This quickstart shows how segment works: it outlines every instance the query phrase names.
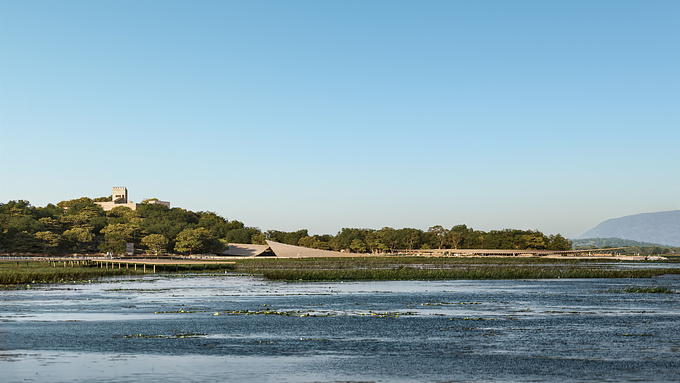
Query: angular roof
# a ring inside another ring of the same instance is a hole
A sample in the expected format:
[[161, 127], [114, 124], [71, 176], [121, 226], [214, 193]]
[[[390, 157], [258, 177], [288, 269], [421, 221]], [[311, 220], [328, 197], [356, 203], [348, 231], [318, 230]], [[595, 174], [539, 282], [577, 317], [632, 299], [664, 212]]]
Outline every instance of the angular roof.
[[360, 254], [352, 253], [348, 253], [324, 250], [308, 248], [280, 243], [268, 240], [267, 243], [277, 257], [286, 258], [318, 257], [350, 257], [357, 256]]
[[265, 252], [269, 249], [269, 246], [265, 245], [244, 244], [230, 243], [228, 249], [221, 255], [234, 256], [258, 256]]

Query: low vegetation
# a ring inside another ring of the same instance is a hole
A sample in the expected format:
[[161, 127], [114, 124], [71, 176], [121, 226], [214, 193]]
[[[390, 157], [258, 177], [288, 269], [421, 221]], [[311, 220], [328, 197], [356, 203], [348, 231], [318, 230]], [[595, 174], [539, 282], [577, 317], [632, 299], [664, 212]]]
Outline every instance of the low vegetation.
[[[242, 259], [233, 264], [177, 265], [156, 265], [156, 273], [202, 273], [227, 272], [245, 275], [260, 275], [270, 280], [299, 281], [426, 280], [464, 279], [469, 280], [500, 279], [547, 279], [570, 278], [645, 278], [668, 274], [680, 274], [680, 268], [617, 268], [617, 261], [597, 259], [590, 260], [505, 257], [443, 258], [403, 257], [358, 257], [354, 258]], [[38, 283], [52, 283], [96, 280], [103, 277], [121, 275], [133, 275], [145, 273], [141, 267], [102, 268], [95, 262], [79, 265], [75, 264], [62, 267], [63, 263], [32, 261], [0, 262], [0, 285], [16, 285]], [[660, 291], [644, 291], [640, 287], [636, 292], [664, 292]], [[147, 265], [146, 272], [151, 272], [151, 266]]]
[[329, 258], [244, 260], [237, 263], [235, 271], [245, 273], [260, 274], [270, 280], [299, 281], [348, 281], [371, 280], [430, 280], [461, 279], [473, 280], [492, 279], [546, 279], [569, 278], [645, 278], [667, 274], [680, 274], [680, 268], [662, 269], [637, 269], [631, 268], [621, 269], [615, 268], [615, 262], [603, 262], [599, 260], [551, 259], [533, 258], [494, 258], [490, 257], [478, 258], [430, 258], [408, 257], [382, 257], [378, 258]]
[[667, 294], [674, 293], [674, 291], [668, 287], [660, 286], [643, 287], [641, 286], [632, 286], [625, 289], [624, 292], [631, 293], [658, 293]]
[[0, 262], [0, 285], [20, 285], [41, 283], [79, 282], [97, 280], [102, 277], [124, 275], [128, 275], [140, 273], [132, 269], [128, 270], [124, 269], [108, 269], [84, 265], [80, 266], [56, 267], [50, 262], [16, 261], [18, 262]]

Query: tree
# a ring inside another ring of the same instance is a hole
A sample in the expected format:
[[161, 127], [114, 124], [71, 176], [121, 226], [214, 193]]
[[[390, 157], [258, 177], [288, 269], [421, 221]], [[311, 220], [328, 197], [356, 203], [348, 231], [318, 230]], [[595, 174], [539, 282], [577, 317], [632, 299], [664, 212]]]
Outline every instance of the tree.
[[160, 234], [151, 234], [142, 238], [142, 244], [149, 250], [153, 252], [157, 255], [165, 253], [168, 243], [168, 239], [164, 236]]
[[108, 224], [105, 213], [101, 206], [94, 204], [90, 199], [82, 198], [77, 200], [65, 201], [60, 202], [58, 205], [66, 209], [65, 214], [60, 217], [60, 221], [65, 227], [72, 228], [78, 227], [90, 230], [96, 233]]
[[466, 225], [455, 225], [449, 232], [449, 241], [453, 248], [454, 249], [458, 249], [461, 244], [464, 240], [470, 229], [468, 229]]
[[311, 248], [313, 247], [315, 241], [314, 238], [315, 237], [307, 236], [299, 239], [298, 244], [299, 246]]
[[560, 234], [555, 235], [550, 235], [548, 239], [548, 249], [553, 250], [571, 250], [573, 246], [573, 242], [565, 238]]
[[390, 227], [384, 227], [377, 232], [380, 239], [380, 241], [383, 246], [382, 250], [385, 250], [394, 253], [395, 249], [399, 247], [401, 238], [397, 230]]
[[404, 245], [405, 244], [407, 249], [410, 250], [414, 249], [418, 244], [420, 240], [421, 234], [422, 233], [420, 230], [409, 228], [400, 230], [403, 236]]
[[524, 248], [531, 249], [545, 249], [546, 247], [545, 239], [542, 233], [537, 231], [532, 233], [523, 235], [522, 238], [525, 242]]
[[61, 225], [58, 219], [55, 219], [51, 217], [44, 217], [39, 219], [39, 222], [43, 224], [44, 229], [54, 232], [57, 232], [61, 231]]
[[45, 255], [48, 251], [48, 247], [50, 249], [50, 253], [54, 249], [59, 246], [60, 236], [50, 231], [44, 231], [35, 233], [35, 237], [42, 243], [43, 248], [43, 252]]
[[202, 227], [194, 229], [185, 229], [177, 235], [175, 247], [175, 251], [182, 252], [189, 252], [190, 255], [194, 253], [212, 253], [221, 252], [225, 246], [206, 229]]
[[133, 218], [137, 217], [137, 214], [136, 210], [133, 210], [126, 206], [117, 206], [106, 212], [106, 216], [112, 218], [124, 218], [128, 220], [128, 221]]
[[263, 232], [257, 231], [257, 233], [256, 233], [251, 236], [251, 240], [252, 244], [266, 245], [266, 238]]
[[142, 228], [133, 224], [126, 224], [116, 223], [114, 224], [110, 224], [99, 232], [105, 236], [110, 235], [114, 235], [118, 236], [123, 240], [128, 243], [136, 243], [138, 242], [142, 232]]
[[449, 231], [440, 225], [436, 225], [429, 228], [428, 232], [434, 237], [439, 249], [442, 249], [446, 243], [449, 236]]
[[9, 231], [7, 237], [5, 238], [6, 244], [8, 248], [11, 252], [20, 252], [33, 253], [39, 251], [41, 248], [41, 243], [34, 234], [23, 231], [19, 232], [13, 231]]
[[87, 229], [78, 227], [72, 229], [64, 231], [62, 237], [66, 240], [68, 244], [70, 249], [79, 252], [83, 252], [88, 249], [92, 247], [93, 242], [95, 238], [94, 234]]
[[116, 232], [112, 232], [105, 235], [103, 242], [98, 247], [103, 251], [110, 252], [114, 254], [123, 254], [126, 249], [126, 243], [127, 243], [122, 234]]
[[350, 249], [357, 253], [365, 253], [366, 251], [366, 246], [362, 240], [358, 239], [353, 239], [350, 245]]

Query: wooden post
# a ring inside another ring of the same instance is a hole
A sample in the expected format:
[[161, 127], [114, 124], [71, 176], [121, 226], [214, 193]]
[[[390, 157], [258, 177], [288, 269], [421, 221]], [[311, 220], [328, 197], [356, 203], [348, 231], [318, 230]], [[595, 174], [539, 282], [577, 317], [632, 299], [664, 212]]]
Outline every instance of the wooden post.
[[144, 264], [143, 267], [143, 272], [146, 273], [146, 264]]
[[137, 265], [135, 262], [134, 266], [134, 270], [137, 271]]
[[153, 268], [153, 272], [156, 273], [156, 266], [154, 263]]

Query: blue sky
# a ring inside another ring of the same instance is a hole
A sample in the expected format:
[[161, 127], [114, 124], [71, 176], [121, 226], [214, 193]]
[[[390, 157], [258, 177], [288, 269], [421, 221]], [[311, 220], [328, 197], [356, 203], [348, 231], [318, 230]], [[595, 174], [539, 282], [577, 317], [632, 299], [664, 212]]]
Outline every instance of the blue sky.
[[71, 198], [109, 196], [112, 186], [126, 186], [133, 201], [156, 197], [192, 211], [208, 210], [262, 229], [293, 230], [304, 228], [315, 234], [336, 233], [343, 227], [417, 227], [466, 225], [482, 230], [518, 228], [576, 236], [606, 219], [637, 213], [680, 209], [680, 1], [242, 1], [0, 1], [0, 202], [24, 198], [37, 207]]

